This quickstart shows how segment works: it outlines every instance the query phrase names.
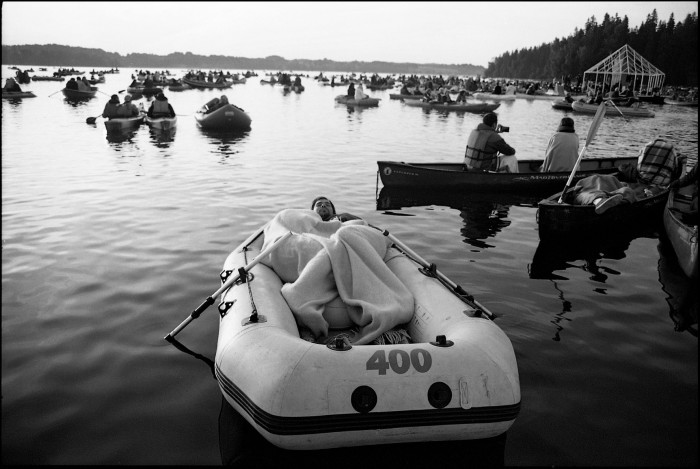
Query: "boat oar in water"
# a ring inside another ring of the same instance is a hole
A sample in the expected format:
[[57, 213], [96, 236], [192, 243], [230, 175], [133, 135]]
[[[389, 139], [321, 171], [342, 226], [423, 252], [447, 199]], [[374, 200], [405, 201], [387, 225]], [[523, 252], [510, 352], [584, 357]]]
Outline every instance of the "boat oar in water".
[[606, 104], [604, 100], [599, 106], [589, 129], [585, 144], [580, 153], [572, 171], [568, 179], [565, 187], [558, 200], [558, 204], [562, 203], [566, 193], [570, 187], [575, 174], [579, 166], [587, 148], [592, 141], [604, 117], [606, 109]]
[[471, 305], [476, 306], [477, 310], [476, 314], [479, 315], [482, 313], [490, 319], [493, 320], [496, 316], [477, 301], [467, 292], [460, 286], [456, 284], [439, 271], [434, 264], [430, 264], [411, 249], [386, 230], [381, 229], [372, 225], [368, 225], [378, 230], [392, 241], [392, 243], [407, 255], [418, 263], [432, 276], [436, 278], [451, 289], [464, 301]]
[[262, 251], [247, 265], [238, 269], [238, 275], [233, 275], [217, 290], [211, 295], [200, 305], [177, 327], [166, 336], [163, 339], [169, 341], [173, 338], [193, 320], [197, 318], [207, 308], [214, 303], [215, 299], [241, 277], [245, 277], [250, 270], [269, 254], [279, 247], [288, 237], [292, 235], [291, 231], [280, 237], [264, 250]]
[[100, 115], [93, 117], [89, 117], [86, 119], [86, 123], [89, 124], [95, 124], [97, 118], [101, 117], [101, 115]]

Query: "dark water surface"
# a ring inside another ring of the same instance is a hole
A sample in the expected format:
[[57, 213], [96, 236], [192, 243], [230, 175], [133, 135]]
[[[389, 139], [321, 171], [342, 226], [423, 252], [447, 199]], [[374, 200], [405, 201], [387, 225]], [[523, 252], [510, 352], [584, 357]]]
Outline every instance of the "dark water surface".
[[[382, 99], [378, 108], [358, 109], [335, 104], [332, 97], [345, 91], [304, 79], [305, 93], [285, 95], [280, 87], [259, 84], [261, 76], [225, 91], [231, 102], [245, 109], [252, 118], [252, 130], [237, 134], [208, 133], [197, 128], [192, 113], [219, 92], [194, 90], [167, 93], [179, 117], [175, 135], [157, 135], [144, 126], [132, 134], [108, 139], [101, 117], [91, 126], [84, 119], [100, 114], [108, 96], [128, 86], [132, 69], [108, 77], [94, 100], [71, 104], [58, 92], [64, 83], [38, 81], [25, 86], [39, 97], [2, 103], [2, 463], [15, 464], [220, 464], [230, 441], [220, 428], [221, 394], [206, 359], [214, 358], [218, 327], [217, 313], [212, 307], [177, 337], [198, 359], [163, 341], [163, 337], [219, 286], [218, 274], [229, 251], [282, 208], [307, 207], [316, 195], [328, 195], [340, 211], [348, 211], [392, 232], [498, 315], [496, 322], [512, 340], [518, 361], [522, 396], [521, 413], [508, 433], [502, 457], [506, 465], [698, 466], [698, 397], [697, 291], [688, 285], [657, 225], [638, 235], [546, 245], [539, 242], [534, 201], [500, 194], [459, 195], [377, 194], [376, 160], [461, 161], [469, 131], [480, 122], [481, 115], [427, 112], [389, 99], [389, 91], [368, 93]], [[632, 156], [656, 134], [666, 135], [682, 153], [697, 159], [698, 110], [653, 105], [655, 119], [606, 117], [588, 154]], [[504, 136], [522, 157], [541, 157], [564, 112], [552, 110], [549, 101], [515, 100], [498, 108], [499, 121], [512, 129]], [[573, 115], [582, 144], [593, 116]], [[15, 73], [3, 66], [2, 79]]]

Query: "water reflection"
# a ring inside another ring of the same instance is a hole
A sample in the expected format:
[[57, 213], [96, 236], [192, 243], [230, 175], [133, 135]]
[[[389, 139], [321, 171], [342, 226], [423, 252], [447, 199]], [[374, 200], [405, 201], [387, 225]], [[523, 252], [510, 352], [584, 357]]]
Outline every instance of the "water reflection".
[[169, 148], [174, 139], [176, 132], [176, 128], [168, 129], [160, 129], [150, 128], [149, 131], [151, 141], [156, 147], [161, 148]]
[[666, 301], [669, 306], [669, 316], [673, 322], [675, 331], [682, 332], [686, 331], [697, 338], [698, 291], [696, 284], [696, 280], [692, 280], [686, 276], [679, 265], [674, 251], [668, 240], [662, 237], [657, 247], [660, 256], [658, 263], [659, 280], [663, 291], [667, 294]]
[[133, 143], [133, 140], [138, 130], [133, 129], [131, 130], [110, 131], [106, 133], [106, 140], [111, 144], [121, 144], [126, 142]]
[[216, 148], [212, 153], [220, 154], [225, 158], [227, 158], [240, 152], [234, 147], [236, 144], [248, 136], [251, 130], [249, 129], [241, 130], [243, 129], [224, 130], [204, 129], [199, 127], [200, 132], [206, 137], [208, 142]]

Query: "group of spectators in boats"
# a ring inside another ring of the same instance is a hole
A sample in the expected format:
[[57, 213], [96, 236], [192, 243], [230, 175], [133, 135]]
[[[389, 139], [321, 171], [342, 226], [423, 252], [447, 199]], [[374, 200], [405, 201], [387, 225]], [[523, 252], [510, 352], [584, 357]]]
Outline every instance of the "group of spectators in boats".
[[[106, 104], [102, 113], [102, 117], [110, 119], [113, 118], [125, 118], [138, 116], [143, 110], [143, 108], [139, 109], [132, 101], [132, 96], [128, 94], [124, 97], [124, 102], [120, 104], [119, 96], [114, 93]], [[169, 117], [175, 117], [176, 114], [172, 106], [162, 92], [155, 97], [147, 112], [148, 117], [154, 118]]]
[[84, 76], [81, 78], [76, 80], [74, 77], [70, 78], [68, 82], [66, 82], [65, 89], [71, 90], [84, 91], [88, 91], [86, 92], [92, 91], [92, 87], [87, 78]]
[[8, 79], [7, 77], [5, 84], [3, 88], [3, 91], [8, 92], [22, 92], [21, 88], [14, 78], [10, 77]]

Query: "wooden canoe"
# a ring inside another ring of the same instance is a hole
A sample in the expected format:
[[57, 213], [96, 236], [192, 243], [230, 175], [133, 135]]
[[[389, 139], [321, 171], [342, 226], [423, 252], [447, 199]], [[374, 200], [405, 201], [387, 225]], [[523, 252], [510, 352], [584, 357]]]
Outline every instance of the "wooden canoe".
[[[621, 114], [625, 117], [654, 117], [655, 113], [647, 108], [639, 107], [614, 106], [606, 102], [607, 109], [606, 110], [606, 116], [611, 117], [620, 116]], [[598, 108], [599, 104], [589, 104], [579, 101], [574, 101], [572, 104], [572, 110], [575, 112], [590, 114], [595, 114]]]
[[405, 105], [413, 107], [420, 107], [424, 109], [432, 109], [442, 111], [460, 112], [483, 113], [491, 112], [500, 107], [500, 103], [470, 102], [472, 103], [453, 103], [449, 104], [443, 103], [432, 103], [415, 100], [404, 101]]
[[596, 214], [594, 205], [577, 205], [566, 203], [558, 203], [561, 192], [554, 194], [540, 201], [538, 205], [537, 217], [540, 240], [561, 239], [565, 237], [581, 239], [591, 236], [605, 236], [611, 232], [618, 232], [630, 230], [636, 230], [643, 226], [660, 225], [662, 220], [662, 213], [668, 197], [668, 189], [664, 190], [656, 189], [654, 195], [642, 198], [632, 203], [624, 202], [610, 208], [602, 214]]
[[250, 117], [246, 114], [244, 110], [232, 104], [227, 104], [208, 113], [206, 107], [203, 107], [195, 113], [194, 117], [198, 125], [204, 129], [230, 130], [243, 129], [249, 129], [252, 121]]
[[[519, 173], [505, 173], [470, 171], [464, 171], [464, 163], [409, 163], [393, 161], [378, 161], [378, 172], [384, 187], [402, 187], [413, 188], [466, 189], [473, 188], [518, 191], [531, 191], [541, 194], [563, 189], [571, 172], [559, 172], [543, 173], [538, 170], [544, 160], [534, 159], [518, 159]], [[574, 182], [592, 174], [611, 174], [617, 172], [619, 166], [628, 163], [636, 165], [637, 157], [607, 157], [603, 158], [583, 158], [574, 178]]]
[[677, 258], [679, 265], [687, 276], [693, 278], [697, 278], [698, 274], [698, 224], [692, 225], [684, 220], [683, 214], [689, 212], [691, 198], [677, 192], [677, 190], [671, 190], [669, 193], [663, 216], [663, 221], [665, 232], [672, 246]]

